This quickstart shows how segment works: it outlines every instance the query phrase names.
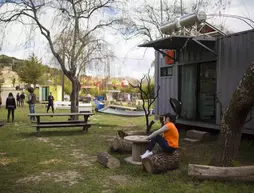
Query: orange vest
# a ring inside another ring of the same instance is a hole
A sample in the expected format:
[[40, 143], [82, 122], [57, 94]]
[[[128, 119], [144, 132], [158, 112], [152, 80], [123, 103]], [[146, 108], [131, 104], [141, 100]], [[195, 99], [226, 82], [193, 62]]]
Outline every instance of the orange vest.
[[170, 123], [165, 124], [165, 126], [169, 129], [165, 132], [164, 132], [162, 136], [163, 136], [168, 143], [169, 146], [173, 148], [178, 148], [179, 146], [178, 147], [179, 138], [179, 134], [177, 129], [174, 124], [170, 122]]

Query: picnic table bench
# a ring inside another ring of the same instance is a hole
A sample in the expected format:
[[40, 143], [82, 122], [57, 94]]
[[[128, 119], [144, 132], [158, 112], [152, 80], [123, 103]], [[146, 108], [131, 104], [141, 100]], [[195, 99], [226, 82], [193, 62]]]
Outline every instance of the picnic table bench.
[[[37, 134], [39, 134], [41, 128], [53, 128], [72, 127], [81, 127], [83, 128], [83, 132], [86, 133], [88, 132], [88, 128], [93, 124], [91, 123], [89, 123], [88, 120], [89, 116], [93, 115], [93, 113], [29, 113], [28, 116], [32, 116], [36, 117], [36, 122], [32, 122], [35, 124], [31, 126], [34, 127], [36, 127]], [[75, 116], [83, 116], [84, 118], [84, 120], [76, 120], [58, 121], [41, 121], [41, 117], [57, 117], [59, 116], [70, 116], [68, 117]]]

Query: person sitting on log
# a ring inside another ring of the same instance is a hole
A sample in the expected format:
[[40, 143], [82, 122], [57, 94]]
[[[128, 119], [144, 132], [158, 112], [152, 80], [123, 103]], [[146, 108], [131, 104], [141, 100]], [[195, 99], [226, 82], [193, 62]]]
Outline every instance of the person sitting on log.
[[148, 136], [148, 140], [150, 140], [148, 145], [148, 149], [145, 153], [141, 155], [141, 159], [143, 159], [149, 156], [153, 155], [152, 149], [153, 149], [156, 143], [158, 143], [163, 150], [164, 151], [169, 153], [173, 153], [178, 147], [179, 139], [179, 134], [177, 129], [174, 123], [175, 123], [175, 115], [171, 114], [172, 113], [168, 113], [163, 116], [164, 126], [163, 126], [158, 130], [154, 131], [151, 135]]

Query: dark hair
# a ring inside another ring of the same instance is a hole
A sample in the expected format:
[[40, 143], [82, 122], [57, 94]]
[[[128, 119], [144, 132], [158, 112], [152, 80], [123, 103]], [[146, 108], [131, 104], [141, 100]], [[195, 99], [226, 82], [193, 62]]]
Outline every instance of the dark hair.
[[34, 92], [34, 88], [30, 87], [27, 89], [29, 93], [33, 93]]
[[165, 118], [169, 118], [170, 122], [171, 122], [175, 123], [176, 121], [176, 115], [175, 115], [171, 113], [167, 113], [163, 115]]
[[11, 91], [8, 95], [8, 97], [13, 97], [13, 93], [12, 95]]

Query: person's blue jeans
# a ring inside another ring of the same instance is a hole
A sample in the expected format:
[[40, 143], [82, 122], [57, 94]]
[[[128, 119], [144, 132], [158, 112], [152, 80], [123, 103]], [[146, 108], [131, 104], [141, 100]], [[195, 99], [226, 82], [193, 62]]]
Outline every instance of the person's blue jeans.
[[[30, 113], [35, 113], [35, 104], [29, 104], [29, 109]], [[30, 120], [35, 120], [35, 117], [34, 116], [30, 116]]]
[[152, 151], [152, 150], [154, 147], [157, 142], [163, 150], [167, 152], [172, 153], [174, 152], [175, 148], [173, 148], [169, 146], [167, 141], [160, 135], [155, 136], [157, 137], [152, 138], [148, 145], [148, 150], [151, 151]]

